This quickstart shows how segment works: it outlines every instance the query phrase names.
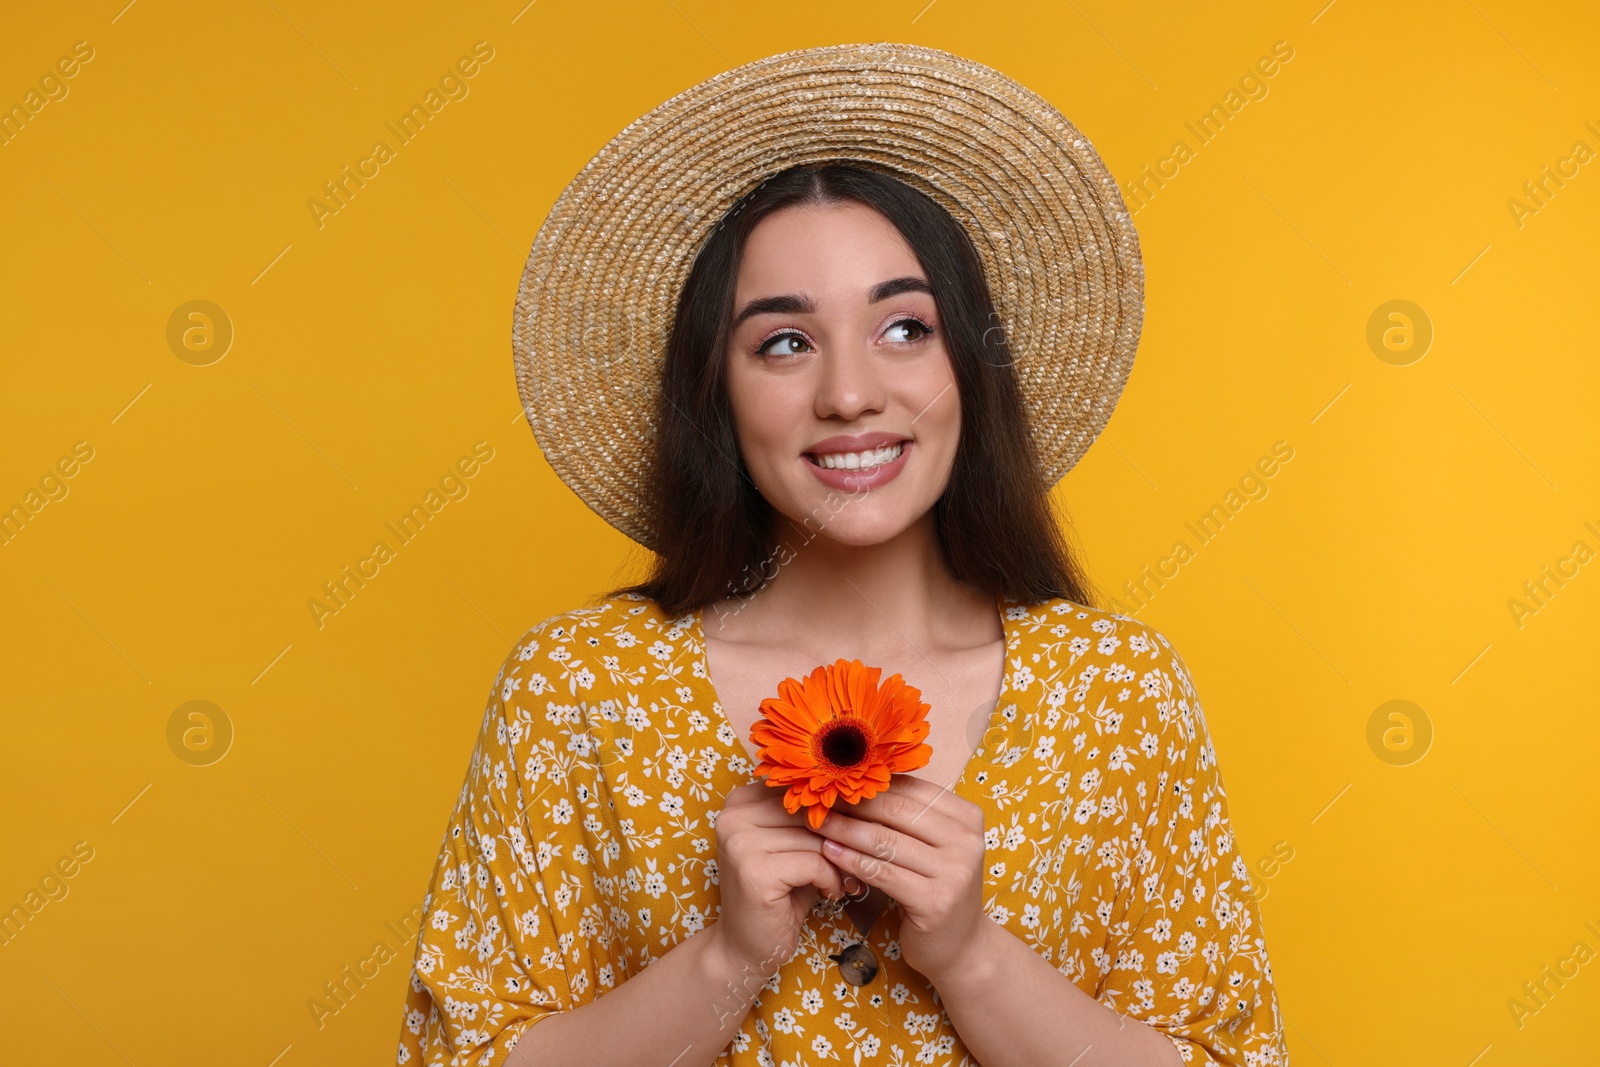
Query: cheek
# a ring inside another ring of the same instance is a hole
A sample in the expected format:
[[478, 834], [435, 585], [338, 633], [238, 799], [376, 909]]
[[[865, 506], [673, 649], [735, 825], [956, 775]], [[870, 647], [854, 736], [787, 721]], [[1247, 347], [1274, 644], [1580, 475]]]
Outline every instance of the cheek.
[[747, 465], [753, 470], [765, 469], [781, 461], [789, 449], [791, 429], [797, 423], [790, 399], [776, 383], [734, 374], [729, 375], [728, 390], [737, 436]]
[[954, 453], [959, 439], [961, 420], [960, 402], [953, 373], [946, 367], [919, 384], [916, 395], [910, 398], [912, 412], [921, 412], [916, 419], [919, 435], [936, 449]]

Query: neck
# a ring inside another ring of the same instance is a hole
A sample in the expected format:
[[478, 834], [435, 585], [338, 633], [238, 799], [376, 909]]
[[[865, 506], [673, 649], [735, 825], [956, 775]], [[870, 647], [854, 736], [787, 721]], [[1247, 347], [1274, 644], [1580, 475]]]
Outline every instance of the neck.
[[870, 545], [848, 545], [830, 539], [824, 531], [811, 534], [778, 517], [773, 526], [774, 562], [779, 563], [776, 575], [751, 595], [707, 607], [704, 620], [708, 635], [730, 640], [822, 649], [835, 656], [841, 649], [864, 658], [891, 649], [966, 647], [979, 637], [987, 641], [1002, 632], [993, 595], [957, 579], [944, 559], [931, 510], [893, 539]]

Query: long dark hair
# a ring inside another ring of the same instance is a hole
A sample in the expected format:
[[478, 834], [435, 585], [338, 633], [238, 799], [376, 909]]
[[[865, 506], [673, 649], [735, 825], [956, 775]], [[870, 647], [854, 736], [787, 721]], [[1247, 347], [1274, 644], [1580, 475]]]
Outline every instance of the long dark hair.
[[875, 209], [897, 227], [928, 274], [961, 402], [961, 433], [948, 484], [934, 506], [939, 541], [954, 576], [988, 592], [1035, 604], [1058, 596], [1093, 608], [1101, 605], [1053, 513], [1032, 442], [1011, 353], [998, 322], [980, 258], [963, 228], [936, 202], [887, 173], [864, 166], [834, 163], [795, 166], [770, 177], [731, 208], [702, 247], [680, 295], [663, 366], [656, 419], [655, 452], [646, 491], [657, 551], [651, 575], [642, 582], [610, 592], [644, 595], [670, 615], [680, 615], [729, 596], [749, 594], [774, 576], [778, 562], [767, 539], [770, 508], [752, 481], [739, 450], [725, 379], [725, 363], [740, 260], [748, 235], [763, 218], [786, 207], [854, 201]]

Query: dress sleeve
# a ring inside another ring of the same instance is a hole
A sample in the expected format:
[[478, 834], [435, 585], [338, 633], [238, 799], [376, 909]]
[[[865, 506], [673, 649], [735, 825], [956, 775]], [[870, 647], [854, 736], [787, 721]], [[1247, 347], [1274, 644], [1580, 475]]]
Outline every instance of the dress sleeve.
[[464, 784], [448, 823], [423, 908], [400, 1042], [397, 1064], [499, 1065], [513, 1047], [539, 1020], [586, 1004], [616, 976], [605, 945], [586, 935], [598, 901], [578, 822], [583, 810], [573, 772], [585, 778], [583, 757], [589, 752], [581, 707], [534, 695], [547, 684], [534, 670], [545, 636], [537, 626], [508, 655], [489, 700]]
[[1284, 1031], [1260, 918], [1246, 866], [1232, 830], [1223, 783], [1198, 696], [1183, 660], [1163, 635], [1148, 630], [1150, 657], [1140, 669], [1140, 686], [1156, 706], [1144, 742], [1154, 795], [1146, 800], [1144, 821], [1136, 825], [1130, 848], [1133, 860], [1115, 957], [1101, 999], [1122, 1012], [1141, 1019], [1171, 1039], [1185, 1063], [1262, 1067], [1288, 1064]]

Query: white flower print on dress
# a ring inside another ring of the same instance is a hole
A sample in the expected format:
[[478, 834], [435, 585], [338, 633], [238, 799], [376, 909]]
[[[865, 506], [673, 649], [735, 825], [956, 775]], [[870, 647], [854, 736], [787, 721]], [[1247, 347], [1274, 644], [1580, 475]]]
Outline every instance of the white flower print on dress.
[[[464, 788], [448, 825], [427, 898], [401, 1028], [399, 1063], [497, 1065], [541, 1019], [591, 1003], [715, 921], [720, 907], [714, 818], [728, 790], [752, 780], [747, 754], [710, 689], [699, 614], [670, 618], [646, 600], [625, 596], [545, 620], [515, 644], [495, 680]], [[1280, 1067], [1288, 1062], [1271, 967], [1200, 704], [1187, 668], [1164, 636], [1135, 619], [1059, 600], [1035, 605], [1000, 602], [1008, 670], [999, 709], [1011, 735], [970, 767], [953, 789], [985, 811], [983, 912], [1086, 993], [1168, 1036], [1185, 1062]], [[972, 1060], [927, 980], [905, 963], [897, 945], [902, 910], [891, 901], [869, 935], [881, 969], [871, 987], [844, 984], [826, 955], [860, 937], [840, 907], [811, 909], [795, 956], [774, 974], [718, 1059], [717, 1067], [830, 1063], [955, 1066]]]

